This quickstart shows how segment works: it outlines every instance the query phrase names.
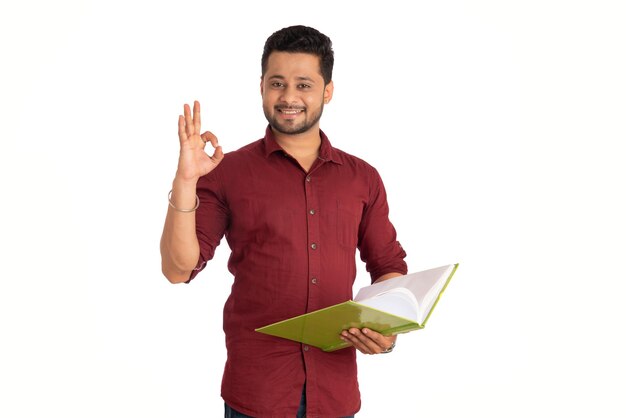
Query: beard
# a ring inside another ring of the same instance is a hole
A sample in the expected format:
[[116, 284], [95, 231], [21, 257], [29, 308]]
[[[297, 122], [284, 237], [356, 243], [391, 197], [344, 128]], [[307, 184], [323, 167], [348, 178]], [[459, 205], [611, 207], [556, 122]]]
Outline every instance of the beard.
[[[280, 133], [288, 135], [296, 135], [304, 133], [308, 131], [319, 122], [323, 112], [323, 102], [318, 111], [310, 114], [307, 108], [302, 107], [282, 106], [274, 106], [272, 114], [269, 109], [264, 106], [263, 109], [265, 116], [272, 129]], [[295, 109], [302, 110], [304, 115], [304, 120], [297, 122], [294, 120], [281, 120], [276, 116], [282, 109]]]

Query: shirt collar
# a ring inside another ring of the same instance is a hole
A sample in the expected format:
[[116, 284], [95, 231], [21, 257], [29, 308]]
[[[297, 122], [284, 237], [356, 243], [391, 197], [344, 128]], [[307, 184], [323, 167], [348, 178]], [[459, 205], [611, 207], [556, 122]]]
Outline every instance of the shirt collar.
[[[332, 146], [328, 138], [324, 132], [320, 130], [321, 143], [319, 157], [324, 161], [330, 161], [338, 164], [342, 164], [342, 160], [336, 150]], [[263, 139], [266, 157], [278, 151], [285, 152], [277, 142], [270, 126], [268, 125], [265, 136]]]

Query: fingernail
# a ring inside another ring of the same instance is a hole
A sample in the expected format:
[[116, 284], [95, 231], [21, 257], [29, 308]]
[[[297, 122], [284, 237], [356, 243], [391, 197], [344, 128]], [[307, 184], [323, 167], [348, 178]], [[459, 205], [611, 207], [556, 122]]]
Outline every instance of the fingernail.
[[366, 329], [362, 329], [362, 332], [365, 334], [369, 333], [368, 332], [368, 330]]

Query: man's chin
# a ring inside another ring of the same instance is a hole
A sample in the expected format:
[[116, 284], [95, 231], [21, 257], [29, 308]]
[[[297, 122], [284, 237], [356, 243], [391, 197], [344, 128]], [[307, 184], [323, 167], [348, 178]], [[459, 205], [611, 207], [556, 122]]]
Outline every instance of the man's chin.
[[272, 121], [270, 124], [273, 130], [285, 135], [298, 135], [306, 132], [311, 129], [311, 126], [305, 125], [288, 125], [277, 123], [276, 121]]

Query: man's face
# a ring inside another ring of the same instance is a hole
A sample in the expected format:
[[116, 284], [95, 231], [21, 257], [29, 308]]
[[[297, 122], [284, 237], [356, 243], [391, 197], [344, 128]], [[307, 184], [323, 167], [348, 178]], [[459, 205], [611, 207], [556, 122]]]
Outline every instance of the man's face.
[[333, 85], [331, 81], [326, 87], [320, 71], [319, 58], [313, 54], [301, 53], [272, 52], [268, 59], [266, 71], [261, 81], [261, 90], [264, 113], [271, 127], [282, 134], [295, 135], [306, 132], [313, 128], [317, 130], [324, 104], [329, 102], [332, 97]]

